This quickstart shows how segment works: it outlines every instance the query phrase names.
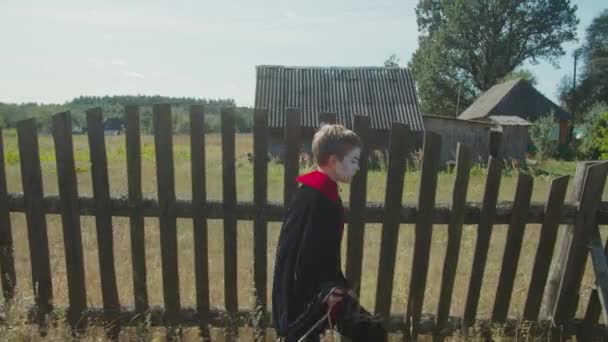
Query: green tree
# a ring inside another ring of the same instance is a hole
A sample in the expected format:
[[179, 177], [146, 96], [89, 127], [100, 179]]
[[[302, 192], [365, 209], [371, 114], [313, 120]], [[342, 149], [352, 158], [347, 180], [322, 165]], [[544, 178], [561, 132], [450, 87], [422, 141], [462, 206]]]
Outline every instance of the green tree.
[[386, 67], [399, 67], [400, 60], [397, 56], [397, 55], [393, 53], [385, 60], [384, 65]]
[[571, 111], [575, 113], [585, 113], [591, 109], [596, 103], [603, 102], [608, 102], [608, 9], [605, 9], [595, 18], [586, 30], [585, 42], [581, 48], [574, 52], [582, 58], [582, 70], [580, 78], [578, 78], [574, 88], [572, 86], [572, 78], [564, 78], [571, 82], [564, 81], [558, 88], [558, 91], [561, 102]]
[[603, 153], [608, 153], [608, 150], [604, 150], [603, 145], [607, 148], [608, 140], [607, 142], [608, 136], [606, 131], [608, 128], [608, 106], [604, 103], [599, 103], [591, 107], [583, 116], [583, 123], [581, 127], [583, 132], [582, 140], [579, 146], [579, 152], [582, 157], [589, 159], [596, 159], [601, 157]]
[[553, 62], [565, 53], [561, 44], [574, 40], [578, 20], [575, 14], [577, 7], [567, 0], [420, 0], [416, 9], [418, 27], [420, 32], [419, 45], [409, 64], [416, 76], [423, 112], [434, 114], [455, 115], [469, 104], [480, 92], [485, 91], [528, 61], [534, 63], [541, 59]]
[[533, 123], [529, 130], [531, 139], [534, 145], [536, 153], [536, 158], [541, 161], [542, 161], [554, 155], [557, 148], [557, 143], [552, 139], [552, 134], [555, 125], [553, 115], [547, 115], [541, 117]]
[[516, 69], [508, 74], [497, 82], [500, 83], [512, 80], [521, 78], [529, 82], [531, 85], [535, 86], [539, 83], [536, 77], [533, 72], [528, 69]]

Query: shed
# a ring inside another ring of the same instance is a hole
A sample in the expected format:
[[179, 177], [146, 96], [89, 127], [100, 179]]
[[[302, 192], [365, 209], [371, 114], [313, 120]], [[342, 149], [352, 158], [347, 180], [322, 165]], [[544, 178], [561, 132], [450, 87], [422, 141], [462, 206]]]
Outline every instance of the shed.
[[255, 107], [269, 109], [269, 121], [271, 153], [281, 155], [283, 150], [283, 131], [286, 109], [292, 107], [300, 108], [302, 115], [303, 136], [305, 149], [309, 149], [313, 134], [320, 124], [319, 115], [326, 113], [334, 113], [338, 123], [352, 129], [354, 115], [369, 115], [372, 130], [370, 148], [385, 150], [388, 146], [388, 135], [393, 121], [407, 124], [417, 137], [409, 146], [412, 151], [421, 146], [421, 137], [424, 130], [424, 124], [417, 97], [414, 79], [410, 71], [404, 68], [386, 67], [311, 67], [262, 65], [256, 67]]
[[423, 117], [426, 130], [434, 132], [438, 134], [442, 137], [442, 143], [440, 159], [441, 165], [445, 165], [456, 160], [457, 144], [462, 143], [470, 149], [472, 161], [480, 163], [485, 163], [488, 159], [491, 149], [491, 131], [494, 126], [491, 122], [475, 120], [464, 120], [452, 117], [429, 115], [425, 114]]
[[559, 143], [568, 143], [570, 132], [569, 128], [570, 123], [573, 119], [573, 115], [567, 112], [542, 94], [527, 81], [521, 78], [495, 85], [484, 93], [461, 114], [458, 118], [468, 120], [475, 119], [479, 120], [493, 116], [512, 117], [516, 116], [531, 122], [535, 121], [540, 117], [553, 114], [555, 120], [559, 127]]
[[488, 119], [497, 126], [492, 130], [501, 133], [501, 142], [500, 142], [497, 155], [499, 159], [524, 161], [530, 146], [530, 139], [528, 129], [531, 124], [530, 122], [517, 116], [489, 116]]

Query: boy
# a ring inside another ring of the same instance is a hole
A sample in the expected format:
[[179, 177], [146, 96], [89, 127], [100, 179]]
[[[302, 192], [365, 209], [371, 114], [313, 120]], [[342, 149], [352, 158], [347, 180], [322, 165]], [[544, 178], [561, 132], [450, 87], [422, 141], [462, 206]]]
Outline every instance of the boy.
[[302, 184], [289, 203], [286, 216], [279, 237], [274, 270], [272, 306], [273, 320], [278, 337], [287, 342], [310, 341], [319, 341], [319, 334], [336, 322], [338, 332], [354, 341], [386, 341], [387, 337], [386, 333], [379, 323], [372, 319], [371, 315], [359, 306], [341, 269], [340, 249], [343, 232], [344, 213], [336, 182], [348, 183], [359, 169], [360, 139], [355, 133], [340, 125], [323, 125], [314, 136], [312, 144], [313, 157], [318, 169], [298, 177], [297, 181]]

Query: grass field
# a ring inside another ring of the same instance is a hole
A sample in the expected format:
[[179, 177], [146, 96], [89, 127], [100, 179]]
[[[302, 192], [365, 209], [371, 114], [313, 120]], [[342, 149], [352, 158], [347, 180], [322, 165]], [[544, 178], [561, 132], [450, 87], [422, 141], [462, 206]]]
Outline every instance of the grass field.
[[[239, 305], [243, 308], [253, 307], [253, 268], [252, 222], [238, 221], [238, 285]], [[412, 225], [402, 225], [399, 237], [397, 259], [394, 283], [393, 312], [405, 312], [414, 242], [414, 230]], [[115, 251], [119, 293], [121, 304], [130, 305], [133, 301], [130, 253], [129, 226], [127, 218], [114, 218]], [[506, 236], [506, 226], [494, 226], [478, 313], [482, 317], [489, 317], [493, 305]], [[178, 219], [179, 269], [182, 306], [195, 306], [192, 224], [190, 220]], [[67, 306], [67, 287], [61, 221], [59, 215], [47, 215], [53, 279], [54, 303], [59, 306]], [[527, 293], [527, 289], [539, 237], [539, 225], [529, 225], [526, 231], [509, 314], [519, 318]], [[25, 305], [32, 302], [29, 254], [24, 214], [11, 214], [18, 282], [19, 302]], [[373, 309], [378, 267], [381, 225], [371, 224], [366, 226], [361, 295], [363, 305]], [[90, 306], [102, 306], [94, 218], [82, 217], [82, 225], [88, 301]], [[146, 252], [150, 305], [162, 305], [162, 283], [158, 220], [146, 218]], [[222, 221], [209, 220], [210, 295], [212, 306], [223, 307], [223, 246]], [[439, 294], [442, 267], [447, 237], [445, 226], [436, 226], [433, 232], [430, 266], [424, 305], [424, 313], [435, 313]], [[464, 230], [451, 314], [460, 317], [463, 311], [476, 237], [476, 226], [466, 226]], [[126, 159], [124, 136], [106, 136], [111, 192], [113, 196], [125, 195], [127, 191]], [[247, 160], [247, 153], [252, 151], [252, 134], [237, 135], [236, 149], [237, 161], [237, 196], [239, 201], [251, 201], [253, 189], [252, 165]], [[191, 198], [191, 183], [188, 136], [174, 136], [176, 191], [178, 198]], [[222, 199], [220, 136], [211, 134], [206, 137], [208, 199]], [[39, 140], [45, 194], [58, 194], [57, 178], [52, 137], [42, 135]], [[22, 188], [15, 131], [4, 131], [7, 179], [9, 192], [21, 192]], [[90, 195], [92, 191], [87, 136], [74, 136], [75, 154], [80, 195]], [[144, 196], [156, 198], [156, 180], [153, 136], [142, 136], [143, 186]], [[368, 201], [380, 202], [384, 200], [386, 173], [382, 171], [370, 171], [368, 185]], [[272, 162], [269, 167], [269, 201], [281, 201], [283, 186], [283, 167]], [[485, 169], [476, 166], [472, 171], [468, 201], [481, 201], [485, 180]], [[436, 198], [438, 202], [450, 202], [454, 174], [440, 173]], [[419, 188], [419, 173], [414, 170], [406, 174], [404, 201], [415, 203]], [[500, 192], [500, 200], [513, 200], [517, 178], [517, 172], [505, 172]], [[535, 177], [533, 201], [545, 201], [552, 176]], [[269, 224], [268, 267], [270, 278], [280, 223]], [[584, 311], [594, 282], [588, 265], [582, 288], [582, 297], [577, 311], [580, 316]], [[573, 174], [575, 163], [549, 162], [546, 170], [560, 174]], [[344, 199], [348, 199], [348, 187], [343, 187], [341, 194]], [[604, 191], [604, 200], [608, 199], [608, 191]]]

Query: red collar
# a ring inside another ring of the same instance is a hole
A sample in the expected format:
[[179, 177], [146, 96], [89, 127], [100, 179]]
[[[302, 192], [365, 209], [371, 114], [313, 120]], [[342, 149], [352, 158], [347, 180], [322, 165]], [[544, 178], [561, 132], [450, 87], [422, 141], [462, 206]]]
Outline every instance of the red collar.
[[300, 176], [296, 178], [297, 181], [303, 184], [311, 187], [323, 193], [326, 197], [335, 202], [338, 200], [339, 196], [338, 191], [338, 187], [337, 183], [330, 178], [324, 173], [317, 170]]

